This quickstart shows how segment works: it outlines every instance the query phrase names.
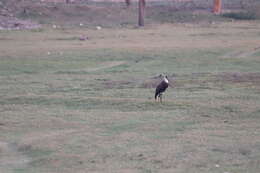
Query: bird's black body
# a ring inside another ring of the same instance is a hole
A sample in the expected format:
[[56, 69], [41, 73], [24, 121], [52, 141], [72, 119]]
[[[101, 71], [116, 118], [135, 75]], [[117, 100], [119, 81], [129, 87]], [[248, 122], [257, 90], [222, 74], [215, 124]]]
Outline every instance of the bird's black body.
[[165, 92], [166, 88], [167, 89], [169, 85], [167, 78], [167, 77], [168, 76], [164, 77], [163, 81], [161, 81], [161, 82], [156, 88], [155, 95], [155, 99], [156, 101], [158, 96], [159, 97], [161, 102], [162, 100], [162, 93]]

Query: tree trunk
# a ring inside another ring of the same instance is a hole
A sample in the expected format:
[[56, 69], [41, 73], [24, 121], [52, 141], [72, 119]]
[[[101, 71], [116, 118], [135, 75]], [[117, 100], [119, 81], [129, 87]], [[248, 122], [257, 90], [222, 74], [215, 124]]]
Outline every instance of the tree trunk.
[[213, 13], [218, 14], [222, 13], [221, 12], [222, 2], [222, 0], [214, 0], [214, 4]]
[[145, 0], [139, 0], [139, 16], [138, 25], [140, 26], [144, 26], [144, 22], [145, 10]]

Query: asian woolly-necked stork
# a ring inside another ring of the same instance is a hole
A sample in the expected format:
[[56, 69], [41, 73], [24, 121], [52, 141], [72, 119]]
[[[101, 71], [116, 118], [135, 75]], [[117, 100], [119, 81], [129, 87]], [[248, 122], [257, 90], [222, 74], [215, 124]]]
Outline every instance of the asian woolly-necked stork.
[[155, 100], [157, 100], [157, 96], [160, 100], [161, 103], [162, 101], [162, 97], [163, 91], [164, 93], [167, 88], [168, 88], [169, 84], [168, 78], [167, 76], [163, 76], [163, 80], [160, 82], [156, 88], [155, 93]]

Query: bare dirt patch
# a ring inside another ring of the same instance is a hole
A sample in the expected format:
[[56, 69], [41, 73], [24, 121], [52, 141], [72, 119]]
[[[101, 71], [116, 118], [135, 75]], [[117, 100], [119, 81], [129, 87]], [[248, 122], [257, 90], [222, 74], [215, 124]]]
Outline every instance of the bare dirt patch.
[[24, 20], [18, 19], [14, 17], [1, 16], [0, 14], [0, 30], [12, 30], [29, 29], [36, 29], [41, 27], [41, 25], [36, 23], [37, 22], [33, 22], [29, 20]]
[[255, 85], [259, 85], [260, 83], [260, 73], [241, 73], [237, 72], [229, 73], [225, 72], [227, 73], [222, 73], [216, 76], [221, 80], [221, 81], [235, 83], [251, 83]]

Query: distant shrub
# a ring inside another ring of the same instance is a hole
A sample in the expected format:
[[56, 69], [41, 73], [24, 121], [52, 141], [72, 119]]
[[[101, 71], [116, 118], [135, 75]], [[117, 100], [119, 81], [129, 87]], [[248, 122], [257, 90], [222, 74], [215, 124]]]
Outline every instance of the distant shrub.
[[230, 18], [238, 20], [255, 20], [257, 18], [255, 13], [253, 12], [232, 12], [228, 13], [224, 13], [223, 16], [224, 17]]
[[[251, 20], [260, 19], [260, 0], [240, 0], [240, 2], [237, 0], [236, 1], [236, 3], [235, 4], [235, 0], [225, 0], [228, 1], [230, 3], [234, 1], [233, 5], [230, 5], [229, 7], [231, 11], [233, 9], [240, 10], [238, 13], [237, 11], [235, 12], [225, 13], [221, 16], [231, 18], [239, 20]], [[236, 6], [239, 4], [240, 4], [240, 6]]]

